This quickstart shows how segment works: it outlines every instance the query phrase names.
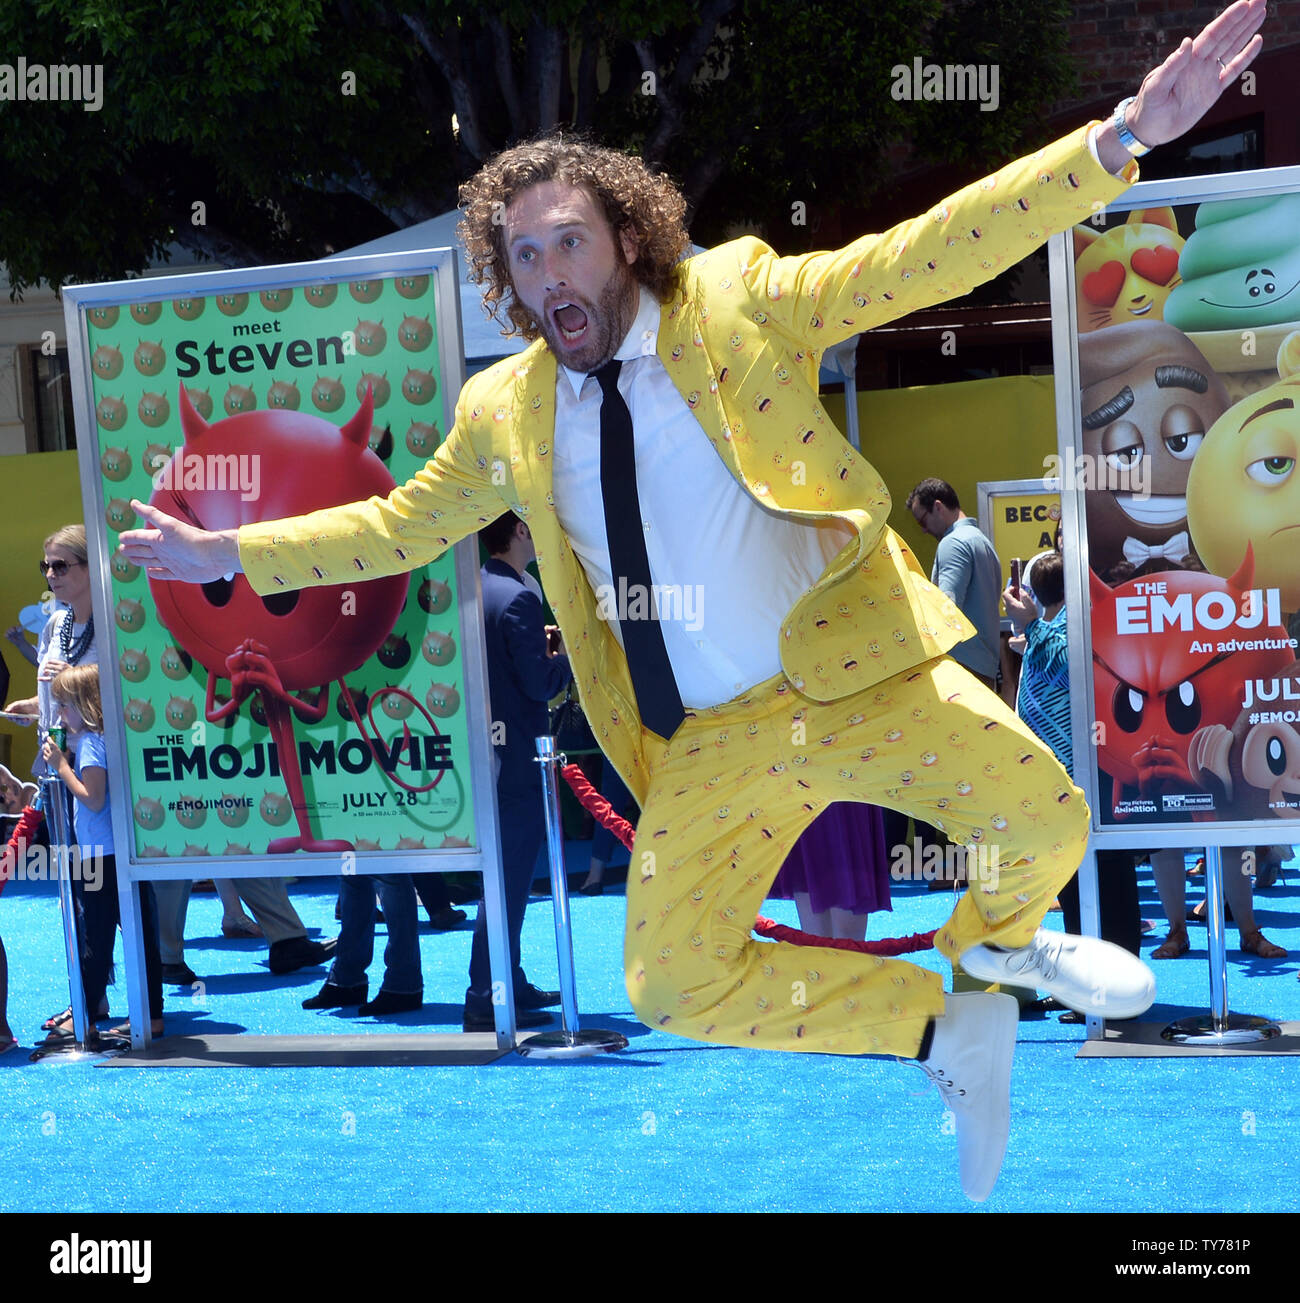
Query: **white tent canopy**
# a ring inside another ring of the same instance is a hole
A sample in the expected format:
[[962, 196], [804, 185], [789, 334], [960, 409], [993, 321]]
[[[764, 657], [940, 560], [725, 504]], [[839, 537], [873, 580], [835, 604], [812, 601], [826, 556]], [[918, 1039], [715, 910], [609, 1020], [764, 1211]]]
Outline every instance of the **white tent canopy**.
[[340, 252], [336, 257], [450, 248], [456, 251], [464, 348], [469, 371], [475, 371], [488, 362], [523, 350], [525, 343], [518, 335], [508, 339], [502, 336], [500, 326], [485, 315], [482, 305], [482, 289], [469, 281], [467, 273], [469, 264], [464, 249], [457, 238], [456, 229], [461, 219], [460, 210], [454, 209], [436, 217]]

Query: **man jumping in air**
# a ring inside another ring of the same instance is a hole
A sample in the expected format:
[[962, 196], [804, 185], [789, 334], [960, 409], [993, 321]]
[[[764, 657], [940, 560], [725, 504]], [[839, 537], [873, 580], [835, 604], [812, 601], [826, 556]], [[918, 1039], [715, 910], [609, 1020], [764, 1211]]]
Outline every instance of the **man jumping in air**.
[[830, 801], [854, 799], [895, 807], [939, 827], [955, 841], [997, 848], [995, 881], [974, 882], [936, 937], [937, 948], [978, 980], [1036, 985], [1071, 1006], [1115, 1018], [1139, 1015], [1155, 997], [1150, 971], [1119, 947], [1039, 929], [1045, 910], [1082, 859], [1089, 825], [1085, 800], [1053, 756], [990, 690], [944, 654], [973, 631], [886, 524], [891, 498], [877, 471], [847, 444], [822, 410], [815, 385], [820, 354], [848, 336], [965, 292], [1112, 201], [1136, 178], [1135, 156], [1188, 131], [1259, 52], [1264, 0], [1240, 0], [1154, 70], [1105, 123], [1094, 123], [962, 190], [918, 218], [834, 251], [784, 259], [750, 236], [681, 262], [687, 243], [680, 192], [636, 159], [564, 138], [534, 140], [500, 154], [461, 190], [468, 251], [487, 298], [533, 345], [467, 382], [450, 432], [427, 467], [387, 497], [212, 534], [134, 502], [148, 526], [122, 535], [124, 553], [154, 577], [196, 584], [239, 571], [259, 594], [418, 569], [507, 509], [526, 521], [592, 730], [642, 807], [628, 884], [625, 960], [627, 992], [645, 1023], [706, 1042], [842, 1054], [889, 1054], [920, 1061], [956, 1116], [962, 1189], [979, 1201], [991, 1192], [1006, 1149], [1017, 1004], [1006, 994], [945, 994], [940, 975], [894, 959], [755, 941], [750, 928], [768, 887], [797, 836]]

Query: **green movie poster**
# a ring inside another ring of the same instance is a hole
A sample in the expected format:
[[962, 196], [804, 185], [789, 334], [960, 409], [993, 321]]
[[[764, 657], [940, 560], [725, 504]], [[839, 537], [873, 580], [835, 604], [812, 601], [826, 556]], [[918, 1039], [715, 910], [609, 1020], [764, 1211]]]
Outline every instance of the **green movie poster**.
[[[138, 857], [260, 856], [301, 852], [398, 851], [473, 845], [474, 827], [460, 652], [463, 643], [452, 553], [414, 574], [258, 598], [241, 575], [201, 586], [155, 582], [118, 555], [112, 561], [111, 595]], [[444, 402], [431, 276], [402, 274], [347, 283], [275, 285], [253, 292], [199, 294], [183, 279], [171, 300], [89, 306], [86, 317], [107, 556], [122, 531], [140, 523], [128, 503], [135, 497], [213, 529], [290, 515], [386, 492], [422, 467], [442, 439]]]

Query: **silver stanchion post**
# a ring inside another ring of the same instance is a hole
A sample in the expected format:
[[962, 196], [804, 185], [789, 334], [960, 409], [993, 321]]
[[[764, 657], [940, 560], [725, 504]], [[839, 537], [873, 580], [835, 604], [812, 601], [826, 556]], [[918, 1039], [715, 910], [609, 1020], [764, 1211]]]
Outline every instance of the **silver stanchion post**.
[[554, 738], [548, 735], [536, 738], [537, 762], [542, 768], [543, 792], [561, 1000], [562, 1031], [533, 1035], [516, 1047], [520, 1055], [543, 1058], [582, 1057], [626, 1048], [628, 1041], [621, 1033], [597, 1029], [579, 1030], [573, 951], [563, 847], [557, 768], [567, 757], [556, 751]]
[[1281, 1035], [1278, 1024], [1265, 1018], [1228, 1012], [1224, 899], [1221, 847], [1208, 845], [1205, 849], [1207, 921], [1210, 986], [1210, 1011], [1208, 1015], [1200, 1015], [1176, 1021], [1163, 1030], [1162, 1037], [1173, 1042], [1206, 1046], [1244, 1044], [1267, 1040]]
[[52, 865], [56, 868], [68, 973], [74, 1038], [72, 1045], [44, 1043], [38, 1047], [32, 1057], [37, 1059], [57, 1052], [65, 1057], [90, 1054], [86, 1047], [89, 1026], [81, 968], [79, 931], [76, 918], [70, 867], [70, 836], [65, 787], [57, 776], [45, 775], [39, 781], [40, 802], [48, 827]]

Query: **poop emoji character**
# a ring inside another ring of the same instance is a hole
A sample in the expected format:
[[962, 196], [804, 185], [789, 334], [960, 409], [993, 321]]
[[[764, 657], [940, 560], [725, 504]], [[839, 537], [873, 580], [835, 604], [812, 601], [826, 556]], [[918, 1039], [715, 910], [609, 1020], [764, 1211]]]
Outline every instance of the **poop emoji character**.
[[1152, 560], [1168, 562], [1168, 569], [1183, 566], [1190, 552], [1187, 518], [1187, 486], [1193, 463], [1208, 430], [1229, 406], [1226, 388], [1201, 353], [1183, 333], [1161, 322], [1123, 324], [1079, 337], [1083, 450], [1093, 474], [1087, 482], [1085, 509], [1092, 569], [1103, 576], [1121, 560], [1139, 567]]
[[1195, 230], [1186, 243], [1181, 262], [1182, 283], [1170, 294], [1164, 318], [1185, 331], [1234, 331], [1300, 320], [1300, 243], [1296, 242], [1300, 221], [1300, 193], [1203, 203], [1196, 213]]

